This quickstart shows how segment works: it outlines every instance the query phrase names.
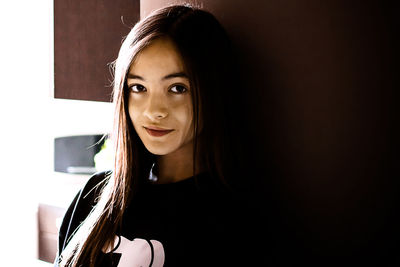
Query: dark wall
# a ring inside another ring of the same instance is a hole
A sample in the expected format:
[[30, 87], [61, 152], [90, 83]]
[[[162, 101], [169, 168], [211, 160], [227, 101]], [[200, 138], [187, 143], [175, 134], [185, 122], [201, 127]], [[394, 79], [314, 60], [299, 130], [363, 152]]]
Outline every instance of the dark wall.
[[[259, 232], [262, 237], [276, 239], [278, 250], [276, 257], [281, 264], [302, 261], [321, 266], [342, 266], [335, 263], [371, 264], [376, 263], [378, 267], [394, 262], [398, 251], [396, 243], [399, 239], [398, 197], [399, 191], [399, 152], [398, 87], [399, 83], [398, 52], [399, 43], [395, 39], [399, 29], [397, 15], [400, 10], [395, 4], [387, 1], [348, 1], [342, 0], [320, 1], [269, 0], [263, 1], [202, 0], [193, 1], [214, 14], [226, 28], [236, 46], [244, 84], [242, 97], [248, 108], [238, 107], [238, 111], [245, 112], [249, 127], [247, 137], [242, 140], [246, 145], [249, 175], [243, 178], [252, 182], [260, 194], [254, 202], [265, 217], [269, 229]], [[152, 0], [141, 0], [141, 17], [145, 16], [153, 9], [167, 5], [172, 1]]]

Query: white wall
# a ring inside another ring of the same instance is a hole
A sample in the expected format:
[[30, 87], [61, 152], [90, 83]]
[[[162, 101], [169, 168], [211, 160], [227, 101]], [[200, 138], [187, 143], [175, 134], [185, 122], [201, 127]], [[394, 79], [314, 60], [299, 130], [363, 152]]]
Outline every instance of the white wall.
[[53, 99], [53, 0], [32, 1], [27, 0], [17, 1], [0, 1], [0, 31], [1, 35], [0, 50], [0, 73], [1, 77], [0, 88], [0, 177], [1, 181], [0, 190], [1, 215], [0, 220], [0, 266], [35, 266], [29, 262], [37, 257], [35, 220], [39, 188], [45, 188], [47, 179], [53, 175], [53, 138], [57, 136], [81, 134], [102, 133], [107, 132], [111, 129], [112, 107], [110, 103]]

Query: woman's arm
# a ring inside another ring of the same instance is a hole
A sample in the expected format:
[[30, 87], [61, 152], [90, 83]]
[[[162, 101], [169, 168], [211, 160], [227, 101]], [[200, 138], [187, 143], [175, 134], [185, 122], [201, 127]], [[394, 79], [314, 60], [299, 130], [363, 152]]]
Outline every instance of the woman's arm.
[[73, 233], [86, 218], [96, 203], [96, 198], [100, 193], [103, 186], [101, 184], [105, 179], [110, 172], [100, 172], [93, 175], [88, 181], [82, 189], [77, 193], [75, 197], [71, 203], [64, 216], [62, 222], [59, 232], [58, 241], [58, 249], [55, 261], [53, 266], [58, 266], [59, 257], [64, 249], [68, 243]]

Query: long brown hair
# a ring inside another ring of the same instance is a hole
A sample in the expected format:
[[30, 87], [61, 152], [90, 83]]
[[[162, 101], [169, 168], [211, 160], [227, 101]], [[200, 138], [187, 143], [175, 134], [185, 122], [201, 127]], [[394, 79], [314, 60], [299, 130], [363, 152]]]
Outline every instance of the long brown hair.
[[[94, 266], [96, 259], [103, 247], [113, 244], [115, 234], [122, 221], [124, 210], [135, 192], [140, 189], [141, 182], [146, 178], [155, 159], [154, 155], [147, 151], [134, 129], [128, 113], [128, 89], [126, 83], [126, 76], [132, 62], [138, 54], [154, 40], [161, 37], [166, 37], [174, 42], [184, 61], [186, 71], [189, 77], [193, 104], [194, 136], [194, 144], [193, 161], [199, 160], [206, 166], [206, 170], [220, 179], [223, 183], [228, 184], [227, 177], [234, 172], [228, 167], [233, 165], [232, 142], [232, 134], [228, 134], [232, 126], [229, 120], [234, 113], [233, 107], [229, 105], [230, 101], [230, 95], [236, 93], [234, 80], [235, 74], [232, 50], [228, 36], [214, 16], [208, 12], [188, 5], [174, 5], [157, 10], [136, 24], [124, 40], [114, 65], [113, 102], [115, 106], [114, 128], [111, 137], [114, 144], [115, 159], [113, 172], [106, 180], [99, 200], [90, 214], [74, 234], [63, 253], [62, 266]], [[199, 117], [201, 117], [202, 126], [201, 134], [198, 133]], [[196, 174], [196, 163], [192, 173]]]

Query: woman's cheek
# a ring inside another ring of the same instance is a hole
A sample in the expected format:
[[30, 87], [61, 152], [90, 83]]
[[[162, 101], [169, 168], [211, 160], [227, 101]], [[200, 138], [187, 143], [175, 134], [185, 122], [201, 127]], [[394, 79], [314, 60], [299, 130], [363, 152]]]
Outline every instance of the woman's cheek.
[[192, 139], [190, 138], [192, 137], [187, 135], [192, 135], [191, 130], [192, 132], [193, 124], [193, 115], [192, 107], [191, 103], [184, 103], [175, 109], [175, 112], [174, 112], [176, 120], [178, 121], [181, 128], [182, 133], [186, 136], [186, 139]]
[[140, 96], [136, 96], [132, 94], [131, 95], [129, 99], [129, 106], [128, 110], [131, 121], [134, 125], [139, 121], [140, 115], [142, 112], [143, 104], [143, 100]]

